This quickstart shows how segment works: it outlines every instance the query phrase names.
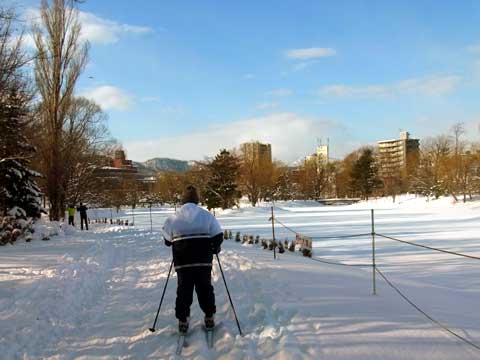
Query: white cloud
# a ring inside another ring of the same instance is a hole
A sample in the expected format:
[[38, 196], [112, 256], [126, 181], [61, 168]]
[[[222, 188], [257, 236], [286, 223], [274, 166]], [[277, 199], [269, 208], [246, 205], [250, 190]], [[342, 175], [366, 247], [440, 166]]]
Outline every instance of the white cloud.
[[82, 39], [87, 40], [92, 43], [105, 44], [109, 44], [118, 42], [122, 36], [130, 34], [145, 34], [153, 31], [151, 28], [120, 23], [99, 17], [93, 14], [79, 11], [79, 20], [82, 26], [81, 37]]
[[472, 44], [467, 47], [467, 51], [472, 52], [470, 53], [480, 54], [480, 43], [476, 43], [478, 44]]
[[394, 97], [402, 95], [413, 95], [436, 96], [450, 93], [456, 89], [462, 79], [460, 76], [452, 75], [436, 76], [418, 78], [406, 79], [393, 84], [389, 84], [385, 85], [377, 84], [362, 86], [355, 86], [339, 84], [324, 86], [320, 89], [319, 94], [323, 96], [345, 98], [381, 98]]
[[134, 102], [132, 97], [121, 89], [117, 87], [109, 85], [105, 85], [86, 91], [82, 92], [80, 95], [85, 97], [94, 101], [101, 106], [103, 110], [111, 110], [126, 111], [132, 106]]
[[270, 96], [281, 97], [286, 97], [291, 95], [294, 93], [289, 89], [283, 88], [280, 88], [272, 90], [266, 93]]
[[[246, 141], [255, 140], [271, 143], [274, 157], [285, 161], [292, 161], [314, 151], [315, 139], [320, 136], [336, 136], [337, 140], [345, 134], [345, 128], [337, 122], [325, 119], [302, 117], [293, 113], [278, 113], [266, 116], [258, 117], [235, 122], [211, 126], [203, 131], [189, 134], [138, 141], [128, 141], [124, 143], [130, 157], [135, 160], [141, 161], [158, 156], [163, 156], [191, 160], [199, 160], [206, 156], [213, 156], [222, 148], [233, 148]], [[342, 148], [343, 152], [350, 149]]]
[[260, 103], [256, 105], [256, 109], [262, 110], [273, 109], [279, 106], [277, 102], [263, 102], [265, 103]]
[[294, 59], [306, 60], [332, 56], [336, 55], [336, 51], [332, 48], [328, 48], [310, 47], [312, 48], [291, 49], [286, 52], [286, 56], [289, 58]]
[[[131, 34], [146, 34], [154, 31], [151, 28], [142, 26], [136, 26], [128, 24], [124, 24], [97, 16], [91, 13], [80, 11], [78, 11], [78, 18], [82, 28], [81, 30], [80, 39], [83, 41], [87, 40], [93, 44], [108, 44], [117, 43], [123, 36]], [[30, 22], [40, 25], [40, 13], [39, 9], [29, 8], [24, 13], [24, 18]], [[25, 38], [25, 44], [30, 47], [34, 47], [35, 45], [31, 35], [27, 35]]]
[[325, 86], [320, 89], [320, 94], [326, 96], [348, 98], [361, 98], [378, 97], [382, 97], [387, 96], [389, 92], [387, 87], [380, 85], [356, 86], [352, 86], [340, 84], [331, 85]]
[[457, 87], [461, 80], [461, 76], [451, 75], [446, 76], [442, 76], [419, 78], [409, 79], [401, 81], [397, 84], [397, 91], [401, 93], [406, 93], [427, 95], [432, 96], [446, 94], [452, 92]]

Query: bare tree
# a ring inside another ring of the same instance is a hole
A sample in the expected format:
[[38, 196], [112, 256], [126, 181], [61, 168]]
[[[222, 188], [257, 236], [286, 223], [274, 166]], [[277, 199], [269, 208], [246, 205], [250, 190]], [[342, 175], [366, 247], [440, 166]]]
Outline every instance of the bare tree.
[[246, 194], [252, 206], [256, 206], [256, 204], [267, 196], [269, 191], [273, 186], [273, 168], [272, 163], [267, 160], [260, 158], [259, 159], [253, 158], [249, 158], [244, 156], [241, 162], [240, 170], [240, 174], [242, 193]]
[[452, 126], [451, 131], [454, 141], [454, 157], [452, 162], [454, 173], [454, 178], [452, 179], [453, 187], [453, 192], [459, 191], [463, 188], [462, 183], [463, 182], [462, 178], [465, 173], [464, 169], [465, 165], [464, 163], [465, 157], [463, 153], [465, 145], [461, 140], [461, 136], [465, 134], [465, 128], [463, 123], [459, 122]]
[[96, 169], [100, 166], [107, 165], [105, 157], [115, 145], [109, 137], [109, 133], [105, 124], [106, 116], [98, 105], [88, 99], [82, 98], [73, 98], [72, 105], [69, 110], [63, 132], [62, 153], [64, 157], [65, 171], [65, 179], [64, 187], [66, 191], [66, 200], [72, 203], [77, 203], [82, 200], [93, 199], [98, 195], [96, 189], [95, 183], [97, 179]]
[[22, 50], [22, 42], [23, 34], [15, 34], [14, 27], [15, 13], [12, 9], [0, 8], [0, 88], [2, 93], [19, 86], [24, 87], [25, 83], [23, 74], [21, 70], [23, 65], [24, 65], [26, 56]]
[[35, 59], [35, 77], [38, 90], [41, 97], [40, 114], [46, 137], [45, 147], [42, 152], [46, 178], [46, 188], [50, 206], [50, 218], [58, 221], [64, 212], [65, 198], [65, 161], [62, 151], [64, 130], [72, 104], [74, 89], [78, 79], [86, 64], [88, 55], [88, 43], [81, 43], [79, 38], [81, 29], [74, 0], [42, 0], [40, 12], [41, 16], [41, 23], [33, 26], [34, 39], [37, 50], [37, 55]]

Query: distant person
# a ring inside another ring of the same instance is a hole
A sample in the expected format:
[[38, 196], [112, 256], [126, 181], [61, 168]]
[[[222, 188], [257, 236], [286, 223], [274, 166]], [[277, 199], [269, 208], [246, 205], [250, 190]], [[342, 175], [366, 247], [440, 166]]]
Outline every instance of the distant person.
[[188, 332], [190, 309], [193, 299], [193, 290], [195, 289], [200, 307], [205, 315], [204, 321], [206, 328], [213, 328], [215, 324], [214, 317], [216, 310], [214, 289], [211, 282], [211, 275], [213, 255], [220, 252], [223, 239], [223, 232], [216, 218], [206, 210], [198, 206], [199, 198], [196, 188], [192, 186], [187, 186], [184, 192], [182, 200], [183, 206], [173, 215], [166, 220], [163, 227], [164, 240], [167, 246], [172, 246], [173, 259], [178, 281], [175, 311], [176, 317], [179, 321], [179, 332], [184, 333]]
[[85, 223], [86, 230], [88, 230], [88, 223], [87, 212], [88, 208], [80, 202], [80, 206], [77, 208], [77, 212], [78, 210], [80, 214], [81, 226], [81, 230], [83, 230], [83, 224]]
[[75, 208], [73, 204], [70, 204], [67, 210], [68, 214], [68, 224], [74, 226], [75, 226], [74, 224]]

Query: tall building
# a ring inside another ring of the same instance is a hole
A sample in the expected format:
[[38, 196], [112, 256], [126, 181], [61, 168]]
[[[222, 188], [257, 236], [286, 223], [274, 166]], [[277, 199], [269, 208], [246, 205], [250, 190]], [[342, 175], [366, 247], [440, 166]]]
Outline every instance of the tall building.
[[378, 141], [380, 169], [379, 170], [381, 176], [391, 176], [395, 174], [408, 174], [410, 169], [415, 165], [418, 158], [419, 146], [419, 140], [410, 138], [410, 134], [405, 131], [400, 133], [400, 138], [397, 139]]
[[272, 159], [271, 144], [263, 144], [257, 141], [255, 142], [249, 142], [241, 144], [240, 148], [244, 159], [256, 162], [258, 164], [272, 164]]
[[317, 148], [316, 155], [317, 153], [317, 160], [320, 166], [321, 165], [325, 165], [329, 163], [329, 145], [318, 145]]

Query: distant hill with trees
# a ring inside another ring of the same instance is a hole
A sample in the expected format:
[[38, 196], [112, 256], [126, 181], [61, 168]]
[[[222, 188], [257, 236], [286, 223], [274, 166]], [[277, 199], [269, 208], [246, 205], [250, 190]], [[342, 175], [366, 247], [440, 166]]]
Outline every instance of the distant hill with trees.
[[189, 162], [187, 161], [168, 158], [154, 158], [146, 161], [142, 163], [146, 168], [159, 172], [167, 171], [184, 172], [189, 169]]

